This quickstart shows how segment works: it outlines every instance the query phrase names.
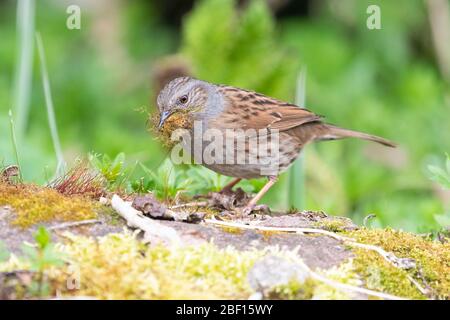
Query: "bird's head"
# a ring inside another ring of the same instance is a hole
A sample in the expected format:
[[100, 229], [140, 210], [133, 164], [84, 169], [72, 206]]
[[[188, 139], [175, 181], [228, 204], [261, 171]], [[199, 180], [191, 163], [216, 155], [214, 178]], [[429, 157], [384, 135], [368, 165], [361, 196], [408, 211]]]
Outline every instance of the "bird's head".
[[169, 82], [161, 91], [158, 96], [157, 101], [159, 112], [158, 130], [163, 131], [180, 128], [190, 129], [196, 116], [204, 110], [208, 100], [208, 83], [189, 77], [180, 77]]

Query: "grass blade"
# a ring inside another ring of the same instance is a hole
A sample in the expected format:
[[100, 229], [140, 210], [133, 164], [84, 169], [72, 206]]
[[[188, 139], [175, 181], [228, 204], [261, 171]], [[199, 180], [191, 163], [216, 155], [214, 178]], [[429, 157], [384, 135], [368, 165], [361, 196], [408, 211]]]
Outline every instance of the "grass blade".
[[22, 172], [19, 157], [18, 147], [17, 140], [15, 132], [15, 126], [12, 111], [10, 108], [9, 112], [10, 124], [10, 132], [11, 142], [16, 163], [19, 168], [19, 178], [21, 182], [23, 181]]
[[16, 121], [17, 135], [20, 142], [25, 134], [28, 118], [30, 102], [32, 80], [34, 41], [33, 43], [35, 8], [35, 0], [18, 0], [17, 5], [17, 19], [18, 41], [18, 53], [15, 78], [14, 101]]
[[59, 138], [55, 115], [53, 103], [51, 93], [50, 83], [47, 69], [46, 65], [45, 54], [42, 40], [41, 36], [39, 32], [37, 32], [36, 35], [37, 46], [38, 50], [41, 68], [41, 73], [43, 86], [48, 118], [52, 141], [54, 146], [55, 151], [57, 160], [57, 164], [56, 175], [60, 175], [62, 172], [65, 163]]
[[[294, 207], [298, 209], [302, 209], [306, 207], [305, 198], [305, 175], [304, 171], [305, 161], [305, 154], [303, 150], [302, 152], [294, 163], [289, 170], [288, 183], [288, 208]], [[301, 69], [297, 78], [296, 89], [296, 93], [295, 104], [303, 108], [305, 106], [306, 96], [306, 76], [307, 72], [306, 67]]]

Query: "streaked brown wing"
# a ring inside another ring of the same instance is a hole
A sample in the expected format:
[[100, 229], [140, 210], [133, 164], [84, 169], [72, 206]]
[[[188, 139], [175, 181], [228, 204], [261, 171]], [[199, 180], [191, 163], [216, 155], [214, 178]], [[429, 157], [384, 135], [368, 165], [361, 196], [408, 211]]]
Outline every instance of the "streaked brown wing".
[[254, 92], [227, 86], [221, 86], [219, 90], [223, 93], [227, 100], [228, 105], [220, 117], [216, 122], [222, 127], [229, 128], [256, 129], [276, 129], [283, 131], [296, 127], [309, 122], [320, 121], [322, 117], [306, 109]]

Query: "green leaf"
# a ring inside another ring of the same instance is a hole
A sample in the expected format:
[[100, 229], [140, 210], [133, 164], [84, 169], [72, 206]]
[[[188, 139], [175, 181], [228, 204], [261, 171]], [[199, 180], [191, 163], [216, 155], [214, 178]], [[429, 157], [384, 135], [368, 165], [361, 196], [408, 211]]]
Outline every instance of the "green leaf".
[[430, 165], [429, 164], [428, 169], [431, 174], [431, 179], [437, 182], [443, 186], [443, 187], [450, 188], [450, 173], [445, 171], [441, 168], [436, 166]]
[[38, 255], [38, 251], [36, 248], [26, 244], [25, 244], [21, 246], [21, 250], [25, 257], [30, 261], [35, 261], [38, 259], [39, 253]]
[[8, 260], [10, 256], [10, 254], [7, 249], [4, 243], [0, 241], [0, 262], [2, 262]]
[[47, 231], [45, 227], [41, 226], [40, 225], [37, 231], [34, 236], [34, 238], [40, 249], [45, 249], [50, 242], [51, 240], [51, 236], [49, 232]]
[[446, 214], [434, 215], [434, 218], [439, 225], [444, 228], [449, 227], [450, 225], [450, 214], [448, 213]]
[[62, 253], [57, 251], [54, 244], [50, 244], [43, 250], [42, 255], [42, 263], [43, 267], [52, 266], [61, 266], [64, 264], [63, 255]]

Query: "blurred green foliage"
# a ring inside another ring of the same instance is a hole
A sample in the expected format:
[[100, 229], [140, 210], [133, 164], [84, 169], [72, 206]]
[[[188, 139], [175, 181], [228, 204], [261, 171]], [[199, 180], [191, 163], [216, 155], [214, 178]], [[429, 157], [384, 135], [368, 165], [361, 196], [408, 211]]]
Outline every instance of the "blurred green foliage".
[[193, 12], [187, 17], [184, 26], [181, 52], [187, 56], [193, 64], [195, 76], [212, 82], [230, 84], [240, 87], [247, 88], [283, 99], [292, 99], [296, 85], [293, 80], [298, 72], [299, 62], [293, 55], [289, 55], [286, 48], [276, 41], [275, 22], [268, 8], [263, 1], [250, 1], [249, 6], [242, 11], [236, 11], [236, 1], [210, 0], [198, 2]]
[[[146, 115], [135, 111], [142, 106], [152, 109], [151, 74], [160, 56], [180, 52], [191, 64], [194, 75], [205, 80], [248, 88], [288, 101], [294, 100], [296, 76], [303, 65], [309, 69], [306, 84], [307, 107], [317, 113], [326, 115], [327, 121], [348, 128], [369, 132], [394, 140], [400, 147], [393, 151], [360, 141], [327, 142], [308, 147], [305, 163], [307, 209], [319, 209], [334, 214], [350, 216], [359, 222], [371, 212], [378, 216], [371, 225], [396, 227], [418, 232], [439, 228], [434, 216], [445, 211], [444, 204], [427, 176], [427, 165], [437, 165], [442, 154], [449, 151], [450, 87], [441, 79], [433, 51], [426, 8], [421, 0], [383, 1], [326, 0], [311, 2], [309, 16], [274, 19], [264, 1], [249, 1], [248, 5], [238, 7], [235, 0], [198, 0], [192, 11], [186, 15], [180, 32], [165, 24], [152, 2], [138, 1], [116, 5], [115, 10], [83, 9], [82, 30], [65, 29], [65, 7], [54, 0], [37, 1], [36, 29], [41, 32], [46, 52], [58, 127], [67, 160], [91, 151], [109, 155], [126, 154], [126, 166], [141, 161], [145, 166], [137, 166], [130, 178], [136, 190], [152, 188], [159, 178], [158, 168], [167, 154], [145, 131]], [[45, 111], [45, 105], [36, 60], [34, 66], [32, 100], [27, 134], [19, 146], [24, 178], [40, 182], [45, 179], [45, 171], [56, 166]], [[15, 0], [0, 3], [0, 162], [13, 163], [14, 159], [8, 131], [8, 111], [11, 107], [16, 59]], [[228, 180], [193, 168], [188, 175], [191, 182], [203, 184], [194, 190], [216, 190]], [[282, 176], [278, 185], [262, 200], [279, 209], [288, 209], [286, 176]], [[366, 26], [368, 4], [377, 4], [381, 8], [382, 30], [369, 30]], [[169, 189], [162, 192], [161, 197], [172, 195], [187, 186], [177, 185], [176, 178]], [[257, 190], [262, 181], [240, 183], [245, 188]], [[100, 167], [115, 166], [105, 162]], [[152, 181], [150, 171], [156, 174]]]
[[5, 244], [1, 241], [0, 242], [0, 262], [3, 262], [9, 259], [10, 255], [10, 254], [7, 249]]
[[450, 189], [450, 156], [446, 153], [446, 158], [445, 167], [443, 168], [433, 165], [429, 165], [428, 168], [429, 171], [431, 176], [431, 179], [435, 181], [440, 184], [443, 188]]

